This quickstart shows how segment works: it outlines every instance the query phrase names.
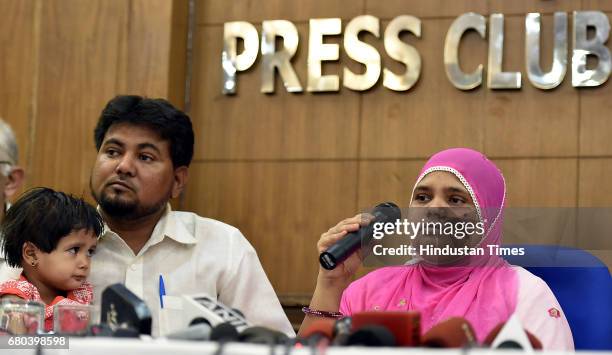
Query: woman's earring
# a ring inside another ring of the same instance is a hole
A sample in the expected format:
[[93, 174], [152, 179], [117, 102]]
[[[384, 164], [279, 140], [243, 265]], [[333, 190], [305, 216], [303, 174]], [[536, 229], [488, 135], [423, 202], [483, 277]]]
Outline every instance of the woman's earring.
[[37, 262], [36, 261], [32, 261], [31, 264], [34, 268], [35, 267], [37, 266]]

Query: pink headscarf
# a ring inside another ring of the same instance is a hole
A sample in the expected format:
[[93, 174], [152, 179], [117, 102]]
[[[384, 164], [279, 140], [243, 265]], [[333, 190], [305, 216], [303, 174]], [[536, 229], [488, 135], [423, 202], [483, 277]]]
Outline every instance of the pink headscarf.
[[[496, 256], [487, 256], [477, 259], [478, 266], [436, 266], [423, 263], [401, 266], [381, 268], [352, 283], [343, 293], [341, 302], [340, 311], [348, 315], [361, 311], [372, 310], [415, 310], [421, 312], [421, 329], [423, 333], [439, 322], [451, 317], [458, 316], [466, 318], [474, 328], [478, 340], [482, 341], [494, 326], [502, 322], [506, 321], [515, 310], [517, 301], [518, 281], [515, 271], [502, 259]], [[486, 245], [499, 245], [501, 241], [505, 195], [505, 184], [502, 174], [495, 165], [482, 154], [471, 149], [455, 148], [440, 152], [431, 157], [422, 169], [415, 186], [428, 174], [434, 171], [446, 171], [456, 176], [470, 193], [480, 219], [484, 222], [486, 234], [478, 246], [487, 249]]]

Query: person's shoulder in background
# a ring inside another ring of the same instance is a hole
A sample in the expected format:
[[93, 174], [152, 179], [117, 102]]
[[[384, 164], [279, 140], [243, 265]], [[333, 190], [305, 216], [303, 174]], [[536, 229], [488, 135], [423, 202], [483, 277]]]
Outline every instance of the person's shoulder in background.
[[18, 268], [10, 267], [7, 263], [3, 255], [4, 255], [3, 251], [0, 247], [0, 283], [10, 280], [18, 280], [22, 272], [22, 268]]
[[517, 266], [512, 267], [517, 271], [518, 281], [518, 295], [516, 311], [525, 329], [532, 333], [542, 342], [543, 350], [565, 350], [574, 351], [574, 346], [573, 339], [570, 327], [566, 317], [560, 305], [552, 291], [545, 281], [521, 267]]

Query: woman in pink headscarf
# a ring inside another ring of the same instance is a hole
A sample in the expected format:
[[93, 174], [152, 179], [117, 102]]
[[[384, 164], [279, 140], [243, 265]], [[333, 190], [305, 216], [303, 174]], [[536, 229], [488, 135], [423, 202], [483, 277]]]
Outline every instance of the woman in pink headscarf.
[[[421, 334], [450, 317], [463, 317], [470, 322], [479, 341], [483, 340], [495, 326], [509, 319], [515, 313], [525, 329], [536, 336], [541, 341], [544, 350], [574, 350], [570, 328], [557, 300], [544, 281], [520, 267], [510, 265], [493, 253], [476, 256], [456, 256], [434, 257], [422, 255], [406, 265], [382, 267], [351, 283], [351, 279], [362, 261], [357, 252], [332, 271], [320, 268], [316, 288], [301, 329], [307, 328], [308, 324], [318, 317], [343, 315], [348, 316], [358, 312], [375, 310], [388, 311], [410, 310], [421, 312]], [[487, 251], [501, 244], [501, 239], [506, 190], [504, 178], [496, 166], [482, 154], [471, 149], [457, 148], [443, 151], [432, 156], [423, 168], [415, 184], [409, 207], [428, 207], [429, 211], [447, 209], [472, 210], [476, 222], [482, 222], [484, 232], [474, 238], [466, 238], [450, 246], [477, 248]], [[318, 243], [320, 253], [347, 234], [368, 223], [368, 216], [359, 215], [342, 221], [322, 235]], [[439, 239], [416, 238], [413, 245], [439, 243]]]

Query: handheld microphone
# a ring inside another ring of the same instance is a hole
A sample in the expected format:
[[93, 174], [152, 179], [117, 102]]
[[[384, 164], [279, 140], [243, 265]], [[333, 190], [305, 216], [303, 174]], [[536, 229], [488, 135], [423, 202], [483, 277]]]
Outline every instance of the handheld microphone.
[[422, 345], [433, 348], [452, 348], [475, 347], [477, 344], [475, 333], [472, 327], [467, 320], [461, 317], [452, 317], [434, 326], [422, 336]]
[[349, 233], [326, 250], [320, 254], [319, 259], [321, 266], [328, 270], [333, 270], [355, 252], [363, 245], [369, 245], [373, 237], [374, 223], [392, 223], [401, 218], [401, 212], [398, 206], [391, 202], [386, 202], [376, 206], [372, 212], [374, 218], [369, 225], [365, 226], [354, 232]]
[[[364, 327], [371, 325], [376, 325], [384, 327], [394, 335], [394, 343], [398, 346], [408, 346], [413, 347], [421, 345], [420, 330], [420, 313], [413, 311], [396, 311], [390, 312], [369, 311], [357, 313], [352, 316], [352, 330], [356, 331]], [[374, 331], [377, 335], [379, 331]]]

